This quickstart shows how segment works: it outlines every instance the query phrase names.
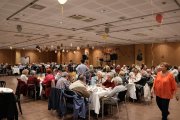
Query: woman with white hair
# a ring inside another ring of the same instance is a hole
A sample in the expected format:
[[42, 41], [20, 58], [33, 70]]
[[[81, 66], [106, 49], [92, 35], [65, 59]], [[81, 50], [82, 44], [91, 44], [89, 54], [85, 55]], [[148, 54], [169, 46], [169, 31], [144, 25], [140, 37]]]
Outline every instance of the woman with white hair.
[[27, 83], [28, 77], [27, 76], [29, 72], [29, 70], [25, 69], [22, 71], [22, 76], [21, 74], [20, 79], [26, 83]]
[[117, 98], [119, 92], [127, 90], [127, 89], [123, 84], [123, 82], [121, 78], [119, 77], [115, 77], [115, 79], [114, 77], [112, 81], [114, 82], [115, 86], [112, 90], [108, 96], [109, 97], [113, 97]]
[[93, 85], [91, 86], [95, 85], [99, 85], [103, 83], [104, 82], [106, 81], [103, 79], [103, 73], [101, 71], [97, 71], [96, 76], [94, 76], [91, 78], [90, 85]]

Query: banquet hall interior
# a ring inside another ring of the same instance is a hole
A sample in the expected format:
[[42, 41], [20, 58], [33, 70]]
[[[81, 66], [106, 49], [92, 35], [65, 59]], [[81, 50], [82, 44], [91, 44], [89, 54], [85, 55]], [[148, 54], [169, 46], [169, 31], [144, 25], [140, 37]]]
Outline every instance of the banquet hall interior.
[[180, 94], [180, 0], [0, 0], [0, 120], [68, 120], [133, 120], [167, 120], [163, 118], [156, 102], [156, 93], [153, 92], [154, 84], [158, 75], [163, 70], [162, 65], [168, 65], [167, 69], [173, 80], [176, 84], [176, 92], [169, 103], [168, 120], [179, 120], [180, 118], [180, 104], [179, 100]]

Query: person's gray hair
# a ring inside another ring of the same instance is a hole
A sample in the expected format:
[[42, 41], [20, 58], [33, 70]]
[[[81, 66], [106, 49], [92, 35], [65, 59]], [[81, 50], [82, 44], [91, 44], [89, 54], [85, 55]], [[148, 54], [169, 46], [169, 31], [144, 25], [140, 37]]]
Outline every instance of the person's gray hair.
[[123, 82], [121, 78], [122, 77], [117, 77], [113, 78], [112, 82], [113, 81], [118, 84], [121, 85], [119, 84], [123, 84]]
[[31, 75], [35, 75], [36, 73], [36, 71], [35, 70], [31, 70]]
[[67, 77], [69, 74], [67, 72], [63, 72], [61, 76], [63, 77]]

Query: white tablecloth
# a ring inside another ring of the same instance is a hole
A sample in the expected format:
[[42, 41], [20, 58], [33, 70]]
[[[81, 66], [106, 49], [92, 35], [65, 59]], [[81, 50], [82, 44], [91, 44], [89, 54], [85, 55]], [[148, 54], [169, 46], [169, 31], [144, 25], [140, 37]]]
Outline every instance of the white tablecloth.
[[0, 87], [0, 93], [12, 93], [14, 91], [12, 89], [8, 88]]
[[100, 106], [100, 98], [104, 96], [107, 96], [110, 92], [110, 90], [108, 89], [104, 89], [100, 87], [94, 87], [90, 88], [87, 88], [92, 91], [92, 92], [89, 99], [90, 101], [90, 109], [95, 110], [93, 111], [97, 114], [99, 114]]
[[126, 88], [127, 86], [127, 90], [129, 94], [129, 96], [133, 99], [137, 99], [136, 94], [136, 88], [134, 83], [131, 83], [127, 84]]
[[17, 67], [13, 67], [12, 69], [12, 73], [15, 74], [15, 73], [20, 74], [20, 69]]

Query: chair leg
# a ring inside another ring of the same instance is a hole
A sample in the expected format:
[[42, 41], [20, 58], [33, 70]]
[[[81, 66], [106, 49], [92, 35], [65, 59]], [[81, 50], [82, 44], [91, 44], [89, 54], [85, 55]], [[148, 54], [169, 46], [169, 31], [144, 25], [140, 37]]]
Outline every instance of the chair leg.
[[102, 99], [102, 120], [104, 117], [104, 101]]
[[37, 100], [37, 96], [36, 93], [37, 95], [36, 87], [35, 85], [34, 95], [35, 93], [35, 100]]
[[89, 111], [88, 119], [90, 120], [90, 104], [88, 104], [88, 113]]
[[19, 100], [18, 103], [19, 110], [22, 116], [22, 113], [21, 104]]
[[117, 105], [116, 103], [117, 107], [119, 119], [120, 120], [120, 116], [119, 107], [118, 102]]

